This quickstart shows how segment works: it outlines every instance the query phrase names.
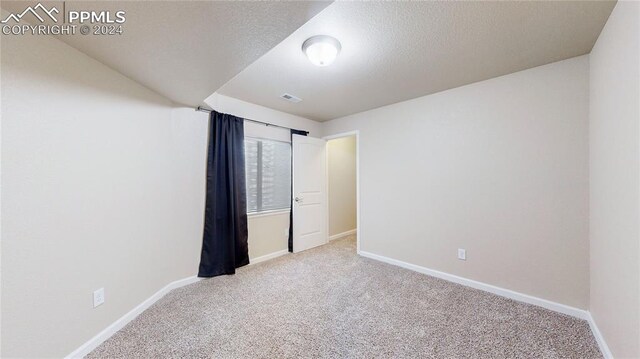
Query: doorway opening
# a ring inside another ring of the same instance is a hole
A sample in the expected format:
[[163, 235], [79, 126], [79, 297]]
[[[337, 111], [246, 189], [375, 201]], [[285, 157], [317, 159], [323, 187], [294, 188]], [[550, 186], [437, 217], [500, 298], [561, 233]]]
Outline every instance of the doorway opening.
[[359, 206], [359, 177], [358, 132], [354, 131], [326, 137], [327, 143], [326, 151], [328, 199], [327, 213], [328, 223], [328, 237], [330, 241], [338, 240], [355, 242], [356, 251], [360, 253]]

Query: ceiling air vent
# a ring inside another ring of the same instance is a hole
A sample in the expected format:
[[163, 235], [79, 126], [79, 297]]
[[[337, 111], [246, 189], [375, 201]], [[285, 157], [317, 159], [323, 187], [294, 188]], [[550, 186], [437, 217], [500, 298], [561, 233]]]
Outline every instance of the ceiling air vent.
[[288, 101], [293, 103], [297, 103], [303, 100], [299, 98], [290, 94], [286, 93], [285, 93], [280, 97]]

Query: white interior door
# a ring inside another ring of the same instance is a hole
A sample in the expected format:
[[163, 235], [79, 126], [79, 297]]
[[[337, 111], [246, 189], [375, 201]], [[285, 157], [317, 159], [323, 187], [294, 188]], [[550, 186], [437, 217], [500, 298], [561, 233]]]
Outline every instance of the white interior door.
[[293, 193], [294, 197], [293, 206], [293, 252], [298, 252], [324, 244], [328, 243], [327, 224], [327, 192], [326, 159], [326, 143], [325, 139], [320, 139], [297, 135], [293, 135], [292, 143], [293, 149]]

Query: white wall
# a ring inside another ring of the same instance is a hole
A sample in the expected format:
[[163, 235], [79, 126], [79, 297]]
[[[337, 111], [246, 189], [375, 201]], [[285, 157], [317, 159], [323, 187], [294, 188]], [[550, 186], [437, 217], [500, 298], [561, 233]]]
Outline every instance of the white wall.
[[288, 232], [290, 220], [289, 219], [289, 210], [285, 211], [280, 211], [263, 215], [249, 215], [248, 222], [248, 230], [249, 236], [248, 241], [250, 261], [252, 261], [257, 258], [288, 250]]
[[[321, 133], [321, 123], [297, 116], [250, 103], [216, 93], [205, 100], [207, 105], [219, 112], [227, 113], [237, 116], [301, 130], [309, 131], [309, 136], [319, 137]], [[248, 242], [250, 259], [253, 259], [288, 249], [289, 211], [281, 211], [265, 215], [250, 215], [248, 219], [248, 227], [249, 235]], [[257, 124], [246, 121], [245, 126], [245, 136], [255, 137], [290, 142], [290, 132], [284, 129]]]
[[329, 218], [329, 236], [339, 235], [339, 234], [355, 230], [357, 226], [356, 185], [356, 136], [348, 136], [327, 141], [328, 194]]
[[[176, 109], [169, 101], [59, 41], [45, 36], [3, 36], [1, 64], [2, 88], [2, 332], [2, 357], [61, 357], [68, 354], [168, 283], [197, 274], [202, 232], [206, 145], [206, 115], [189, 109]], [[92, 291], [105, 287], [106, 304], [92, 309]]]
[[[240, 117], [265, 122], [296, 129], [309, 131], [309, 136], [314, 137], [319, 137], [322, 132], [322, 123], [302, 117], [279, 111], [216, 93], [205, 99], [205, 103], [212, 108], [220, 112], [231, 114]], [[286, 133], [289, 131], [276, 128], [266, 128], [262, 126], [264, 130], [272, 136], [280, 136], [273, 133]], [[281, 139], [286, 140], [288, 136]]]
[[[325, 136], [359, 129], [360, 189], [360, 225], [361, 250], [472, 279], [584, 309], [588, 308], [589, 286], [588, 201], [588, 57], [582, 56], [334, 120], [325, 124]], [[457, 248], [467, 249], [467, 261], [459, 261], [456, 257]]]
[[640, 179], [640, 2], [619, 1], [599, 37], [590, 56], [590, 204], [591, 300], [590, 311], [615, 358], [636, 358], [640, 356]]

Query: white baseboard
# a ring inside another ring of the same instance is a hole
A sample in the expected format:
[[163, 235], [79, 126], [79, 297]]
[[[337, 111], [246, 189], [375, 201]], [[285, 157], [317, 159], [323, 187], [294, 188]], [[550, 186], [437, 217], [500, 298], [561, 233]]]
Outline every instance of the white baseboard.
[[590, 313], [587, 320], [590, 326], [592, 332], [605, 359], [613, 359], [613, 356], [600, 331], [596, 324], [594, 319]]
[[[67, 356], [66, 358], [80, 358], [84, 357], [110, 337], [125, 326], [143, 312], [169, 292], [174, 289], [190, 284], [194, 283], [202, 279], [195, 276], [172, 282], [164, 287], [133, 309], [117, 320], [95, 336]], [[254, 264], [278, 257], [288, 253], [287, 249], [252, 259], [250, 264]]]
[[347, 231], [330, 236], [329, 237], [329, 241], [331, 241], [352, 235], [357, 233], [357, 229], [353, 229], [348, 231]]
[[[613, 359], [612, 354], [593, 318], [588, 311], [558, 303], [473, 280], [401, 261], [361, 250], [359, 255], [445, 280], [498, 295], [518, 301], [542, 307], [554, 311], [582, 319], [587, 321], [605, 359]], [[202, 279], [194, 276], [170, 283], [164, 287], [99, 333], [70, 354], [65, 358], [81, 358], [85, 356], [134, 319], [145, 310], [172, 290], [198, 281]], [[287, 254], [288, 250], [283, 250], [252, 259], [250, 264], [255, 264]], [[355, 233], [355, 230], [339, 234], [340, 237], [329, 239], [332, 240]]]
[[255, 264], [276, 258], [278, 257], [289, 253], [287, 249], [286, 249], [279, 251], [269, 254], [262, 256], [256, 258], [250, 259], [250, 264]]
[[506, 289], [481, 282], [416, 265], [364, 251], [361, 251], [359, 255], [394, 265], [442, 279], [459, 284], [488, 292], [525, 303], [536, 305], [550, 310], [587, 320], [589, 315], [588, 311], [576, 308], [544, 299]]
[[194, 276], [172, 282], [164, 287], [133, 309], [110, 325], [102, 331], [67, 356], [66, 358], [81, 358], [85, 356], [138, 316], [140, 314], [165, 295], [172, 290], [186, 285], [194, 283], [202, 279]]
[[503, 297], [545, 308], [557, 312], [585, 320], [588, 322], [592, 332], [605, 359], [614, 359], [611, 352], [589, 311], [565, 305], [529, 295], [502, 288], [481, 282], [450, 274], [379, 255], [364, 251], [360, 251], [359, 255], [421, 273], [459, 284], [492, 293]]

